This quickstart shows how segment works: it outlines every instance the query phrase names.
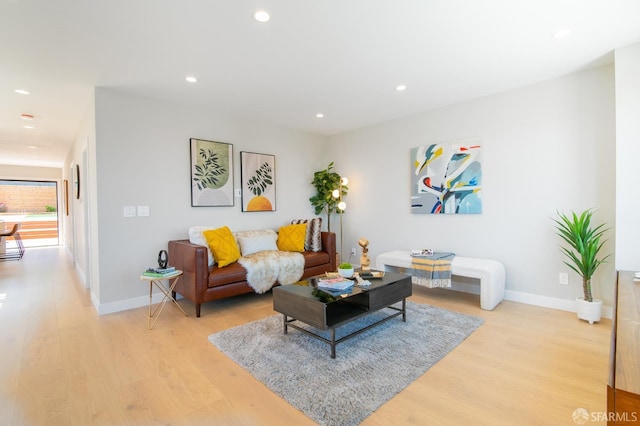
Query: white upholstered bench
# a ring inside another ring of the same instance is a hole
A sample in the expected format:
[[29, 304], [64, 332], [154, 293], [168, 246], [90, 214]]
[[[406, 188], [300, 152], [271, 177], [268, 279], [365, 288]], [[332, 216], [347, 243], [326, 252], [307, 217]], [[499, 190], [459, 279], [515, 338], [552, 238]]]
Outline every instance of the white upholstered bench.
[[[455, 256], [451, 262], [452, 275], [474, 278], [480, 280], [480, 294], [481, 308], [485, 310], [492, 310], [504, 299], [505, 287], [505, 270], [503, 265], [499, 262], [494, 260], [471, 258]], [[378, 270], [385, 271], [388, 266], [411, 269], [412, 259], [409, 251], [397, 250], [380, 254], [376, 258], [376, 266]]]

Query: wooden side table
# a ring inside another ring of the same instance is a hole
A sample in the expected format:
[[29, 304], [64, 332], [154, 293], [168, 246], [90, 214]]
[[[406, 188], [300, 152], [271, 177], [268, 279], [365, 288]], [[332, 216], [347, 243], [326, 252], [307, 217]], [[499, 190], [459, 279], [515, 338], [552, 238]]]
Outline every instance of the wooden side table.
[[[154, 326], [161, 312], [168, 301], [172, 301], [180, 310], [185, 316], [188, 316], [180, 306], [172, 295], [172, 293], [178, 281], [184, 272], [180, 270], [176, 270], [174, 273], [161, 277], [148, 276], [141, 274], [139, 280], [149, 281], [149, 299], [148, 322], [148, 329], [151, 330]], [[162, 300], [152, 313], [152, 294], [154, 286], [160, 290], [164, 295]], [[169, 284], [168, 287], [164, 285], [164, 280], [167, 280]], [[153, 323], [150, 321], [153, 317]]]

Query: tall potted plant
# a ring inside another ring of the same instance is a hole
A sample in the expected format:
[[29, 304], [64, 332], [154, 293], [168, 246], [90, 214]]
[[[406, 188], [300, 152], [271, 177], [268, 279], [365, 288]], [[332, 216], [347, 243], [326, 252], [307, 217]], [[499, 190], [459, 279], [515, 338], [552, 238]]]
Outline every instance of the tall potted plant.
[[339, 199], [333, 196], [333, 191], [341, 188], [342, 192], [341, 196], [346, 196], [348, 189], [346, 185], [340, 185], [341, 176], [337, 173], [332, 171], [334, 164], [332, 161], [325, 170], [315, 171], [312, 183], [317, 191], [316, 195], [312, 196], [309, 200], [314, 208], [316, 216], [324, 211], [327, 215], [327, 229], [331, 232], [330, 219], [332, 213], [336, 212], [341, 213], [337, 206]]
[[568, 247], [561, 246], [560, 250], [569, 260], [563, 262], [582, 277], [583, 297], [577, 299], [577, 314], [579, 319], [587, 320], [591, 324], [600, 320], [601, 316], [602, 301], [593, 298], [591, 278], [600, 265], [605, 262], [610, 255], [598, 258], [600, 251], [606, 240], [602, 240], [603, 235], [607, 230], [604, 224], [592, 225], [594, 211], [588, 208], [579, 215], [574, 212], [568, 215], [558, 212], [558, 218], [554, 220], [558, 235], [567, 243]]

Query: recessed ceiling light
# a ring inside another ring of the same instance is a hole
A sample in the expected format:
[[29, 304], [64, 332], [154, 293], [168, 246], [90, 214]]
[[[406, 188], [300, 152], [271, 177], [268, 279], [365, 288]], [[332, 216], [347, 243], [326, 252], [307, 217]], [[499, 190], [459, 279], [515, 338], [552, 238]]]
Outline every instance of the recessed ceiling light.
[[316, 118], [324, 118], [324, 114], [322, 113], [317, 113], [316, 116]]
[[407, 87], [405, 86], [407, 85], [401, 84], [399, 85], [397, 85], [395, 89], [397, 91], [405, 91]]
[[34, 126], [26, 125], [22, 127], [26, 128], [24, 129], [34, 129]]
[[196, 83], [198, 81], [196, 77], [194, 76], [188, 75], [190, 76], [186, 76], [185, 80], [190, 83]]
[[259, 10], [254, 13], [254, 19], [259, 22], [264, 23], [268, 22], [270, 19], [270, 15], [267, 11], [263, 10]]
[[572, 32], [573, 31], [569, 28], [564, 29], [560, 30], [552, 34], [552, 38], [555, 39], [560, 39], [568, 37]]
[[25, 95], [29, 95], [30, 93], [30, 92], [24, 89], [15, 89], [14, 92], [20, 94]]
[[36, 146], [28, 146], [29, 149], [34, 149], [34, 150], [39, 148]]
[[21, 115], [20, 113], [20, 118], [24, 120], [28, 120], [30, 121], [34, 119], [34, 116], [32, 114], [22, 113]]

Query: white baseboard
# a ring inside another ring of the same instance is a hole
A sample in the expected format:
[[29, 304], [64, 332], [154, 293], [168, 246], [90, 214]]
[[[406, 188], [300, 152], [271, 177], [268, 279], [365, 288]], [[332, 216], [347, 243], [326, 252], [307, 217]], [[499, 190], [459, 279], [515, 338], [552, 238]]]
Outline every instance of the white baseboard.
[[[537, 306], [571, 312], [576, 312], [576, 301], [533, 294], [510, 290], [505, 290], [505, 300]], [[92, 298], [93, 303], [99, 315], [109, 314], [130, 309], [138, 308], [142, 306], [148, 306], [149, 300], [147, 295], [133, 298], [105, 304], [99, 304]], [[451, 290], [480, 295], [480, 288], [479, 284], [459, 282], [452, 282]], [[613, 308], [609, 306], [602, 306], [602, 318], [612, 319]], [[158, 292], [153, 294], [152, 303], [155, 304], [161, 302], [163, 295]], [[178, 301], [182, 297], [177, 294]]]
[[[526, 293], [518, 291], [509, 290], [505, 290], [505, 295], [504, 300], [507, 300], [537, 306], [566, 311], [576, 313], [576, 301]], [[480, 294], [480, 288], [479, 281], [474, 279], [455, 276], [452, 282], [451, 290], [463, 292], [478, 295]], [[613, 308], [609, 306], [602, 306], [602, 317], [611, 319], [613, 314]]]
[[[148, 295], [137, 297], [104, 304], [97, 304], [94, 299], [94, 305], [97, 311], [98, 315], [103, 315], [146, 306], [148, 307], [149, 303], [149, 299]], [[160, 303], [163, 297], [162, 293], [158, 292], [153, 294], [152, 299], [152, 304]], [[179, 297], [177, 297], [178, 301]]]
[[[576, 301], [572, 300], [562, 299], [539, 295], [510, 290], [505, 290], [505, 300], [507, 300], [532, 305], [560, 310], [576, 313]], [[602, 306], [602, 317], [610, 319], [612, 318], [613, 308], [609, 306]]]

